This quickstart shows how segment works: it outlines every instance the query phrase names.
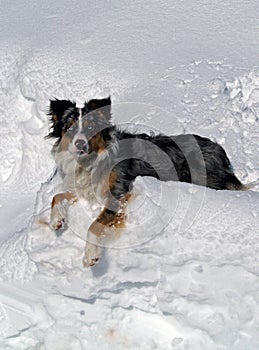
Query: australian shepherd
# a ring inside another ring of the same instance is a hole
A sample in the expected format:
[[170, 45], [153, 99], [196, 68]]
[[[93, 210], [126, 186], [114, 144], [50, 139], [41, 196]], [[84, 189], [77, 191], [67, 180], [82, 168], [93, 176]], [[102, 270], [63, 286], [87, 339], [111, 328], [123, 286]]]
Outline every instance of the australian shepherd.
[[256, 185], [258, 181], [244, 186], [235, 175], [230, 162], [223, 148], [218, 144], [208, 139], [197, 135], [187, 134], [175, 136], [166, 136], [162, 134], [131, 133], [120, 129], [111, 123], [111, 97], [104, 99], [93, 99], [85, 103], [82, 108], [78, 108], [75, 103], [68, 100], [51, 100], [49, 112], [51, 127], [48, 137], [56, 139], [53, 149], [58, 170], [63, 179], [64, 192], [55, 195], [52, 201], [52, 209], [50, 225], [53, 229], [57, 230], [61, 228], [65, 219], [59, 205], [63, 200], [72, 203], [81, 197], [91, 202], [99, 201], [103, 202], [103, 208], [98, 217], [93, 221], [88, 230], [86, 247], [83, 261], [84, 267], [93, 266], [99, 261], [101, 252], [102, 238], [111, 227], [121, 227], [125, 225], [127, 203], [130, 199], [134, 181], [137, 176], [151, 176], [163, 181], [180, 181], [208, 187], [217, 190], [246, 190]]

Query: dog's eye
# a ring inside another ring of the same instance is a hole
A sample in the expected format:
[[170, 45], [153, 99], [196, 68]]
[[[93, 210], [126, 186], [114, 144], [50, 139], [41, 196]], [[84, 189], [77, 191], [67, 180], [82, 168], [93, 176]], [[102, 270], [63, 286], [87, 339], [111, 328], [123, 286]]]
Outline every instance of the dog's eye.
[[68, 128], [67, 131], [68, 133], [72, 133], [75, 129], [75, 128], [76, 127], [72, 126]]
[[93, 128], [94, 127], [90, 125], [88, 126], [87, 127], [88, 130], [92, 130]]

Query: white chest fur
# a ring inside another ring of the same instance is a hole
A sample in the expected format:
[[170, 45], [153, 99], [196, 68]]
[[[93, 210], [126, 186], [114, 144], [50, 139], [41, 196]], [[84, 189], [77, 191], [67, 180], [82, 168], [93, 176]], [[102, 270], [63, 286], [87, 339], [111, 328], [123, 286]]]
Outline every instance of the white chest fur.
[[75, 194], [79, 198], [84, 198], [92, 204], [96, 204], [100, 202], [100, 195], [101, 191], [102, 179], [97, 182], [93, 177], [92, 166], [86, 167], [81, 167], [76, 159], [69, 151], [65, 151], [55, 153], [55, 158], [57, 165], [59, 171], [63, 179], [63, 186], [64, 190]]

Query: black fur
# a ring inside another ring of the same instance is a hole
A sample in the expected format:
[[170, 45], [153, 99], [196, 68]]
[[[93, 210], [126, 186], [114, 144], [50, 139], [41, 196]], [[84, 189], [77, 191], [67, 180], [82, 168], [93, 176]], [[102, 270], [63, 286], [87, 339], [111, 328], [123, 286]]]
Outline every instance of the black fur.
[[132, 134], [116, 130], [114, 137], [118, 140], [128, 141], [124, 144], [119, 141], [119, 148], [114, 152], [110, 152], [110, 158], [114, 157], [112, 163], [118, 174], [119, 174], [116, 186], [110, 191], [117, 200], [126, 193], [131, 191], [134, 180], [138, 176], [151, 176], [163, 181], [177, 181], [186, 182], [209, 187], [218, 190], [243, 190], [243, 185], [234, 174], [229, 160], [223, 148], [219, 145], [205, 138], [195, 135], [182, 135], [169, 137], [162, 135], [151, 136], [146, 134]]
[[[186, 182], [209, 187], [218, 190], [243, 190], [244, 187], [234, 174], [232, 167], [224, 149], [219, 145], [206, 138], [196, 135], [182, 135], [174, 136], [139, 134], [130, 133], [126, 131], [122, 131], [111, 124], [111, 114], [110, 112], [111, 102], [110, 98], [100, 100], [94, 99], [87, 102], [82, 110], [85, 118], [89, 118], [95, 127], [95, 134], [99, 133], [103, 139], [108, 156], [105, 161], [109, 163], [109, 167], [101, 166], [99, 171], [109, 171], [114, 170], [118, 173], [118, 178], [114, 186], [111, 190], [112, 195], [117, 199], [131, 190], [134, 181], [137, 176], [151, 176], [159, 179], [163, 181], [177, 181]], [[67, 131], [69, 122], [78, 118], [79, 113], [74, 102], [63, 100], [52, 100], [50, 103], [50, 111], [53, 131], [47, 136], [57, 138], [61, 141], [62, 134], [62, 130]], [[97, 154], [89, 154], [79, 162], [89, 165], [89, 161], [93, 162], [97, 159]], [[91, 140], [93, 136], [88, 130], [84, 130], [87, 139]], [[102, 112], [102, 119], [98, 113], [99, 108]], [[117, 147], [112, 147], [114, 143]]]

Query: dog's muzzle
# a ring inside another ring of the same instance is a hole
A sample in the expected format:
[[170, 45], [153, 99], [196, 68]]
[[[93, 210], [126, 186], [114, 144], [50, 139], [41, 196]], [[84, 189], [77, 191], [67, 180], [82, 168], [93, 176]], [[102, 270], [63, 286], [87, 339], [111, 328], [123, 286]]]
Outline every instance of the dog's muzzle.
[[88, 151], [88, 144], [86, 140], [79, 138], [75, 140], [74, 143], [75, 150], [77, 154], [82, 155], [86, 154]]

